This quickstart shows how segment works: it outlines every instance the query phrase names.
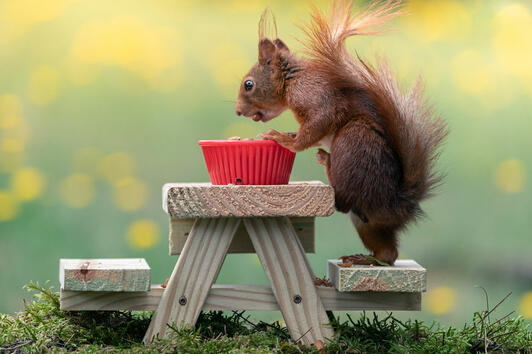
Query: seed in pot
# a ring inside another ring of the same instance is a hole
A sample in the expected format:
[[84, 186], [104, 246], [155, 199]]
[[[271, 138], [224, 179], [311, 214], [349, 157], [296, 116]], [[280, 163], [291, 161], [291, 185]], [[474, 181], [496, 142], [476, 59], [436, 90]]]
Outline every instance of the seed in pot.
[[249, 138], [245, 138], [243, 139], [237, 136], [234, 136], [229, 138], [226, 140], [241, 141], [250, 141], [255, 139]]

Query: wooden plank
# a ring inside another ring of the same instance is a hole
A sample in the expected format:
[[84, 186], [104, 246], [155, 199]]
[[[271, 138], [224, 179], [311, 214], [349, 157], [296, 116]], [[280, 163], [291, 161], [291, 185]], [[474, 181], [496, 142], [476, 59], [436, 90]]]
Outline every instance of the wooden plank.
[[151, 286], [151, 291], [139, 292], [100, 292], [72, 291], [60, 289], [60, 309], [64, 311], [117, 311], [121, 310], [136, 311], [151, 311], [156, 309], [161, 300], [164, 289], [159, 285], [155, 286]]
[[[180, 254], [183, 247], [193, 225], [195, 219], [178, 219], [170, 218], [169, 247], [169, 251], [170, 255]], [[314, 217], [294, 217], [290, 219], [297, 236], [306, 253], [315, 253], [315, 231]], [[231, 244], [227, 253], [256, 253], [243, 224], [240, 224], [238, 228]]]
[[326, 185], [321, 182], [295, 182], [287, 185], [212, 185], [208, 183], [166, 184], [163, 188], [163, 208], [172, 218], [235, 217], [251, 217], [278, 216], [301, 217], [330, 216], [334, 211], [334, 192], [331, 186]]
[[318, 287], [318, 293], [321, 298], [326, 310], [331, 311], [352, 311], [356, 310], [377, 311], [421, 311], [421, 293], [375, 292], [368, 291], [366, 292], [340, 292], [333, 288], [323, 287]]
[[[149, 292], [122, 293], [116, 292], [86, 292], [61, 290], [60, 297], [61, 311], [116, 311], [120, 310], [137, 311], [151, 311], [157, 308], [164, 290], [160, 285], [154, 285]], [[317, 292], [321, 299], [325, 309], [331, 311], [357, 311], [361, 310], [374, 311], [421, 311], [421, 293], [371, 292], [339, 292], [333, 288], [325, 287], [316, 287]], [[246, 285], [214, 284], [211, 289], [207, 298], [204, 303], [202, 310], [207, 311], [221, 310], [278, 311], [279, 307], [270, 286], [264, 285]]]
[[340, 267], [341, 260], [328, 260], [328, 277], [337, 289], [342, 292], [355, 291], [396, 292], [422, 292], [426, 291], [426, 269], [422, 267], [413, 260], [399, 260], [391, 267], [356, 265], [349, 267]]
[[305, 255], [288, 218], [284, 217], [277, 218], [247, 218], [243, 220], [254, 247], [272, 287], [273, 292], [293, 340], [300, 340], [307, 345], [314, 344], [319, 340], [323, 341], [327, 338], [332, 338], [333, 334], [332, 329], [326, 326], [328, 319], [321, 300], [317, 293], [311, 276], [309, 272]]
[[145, 259], [140, 258], [136, 259], [127, 259], [60, 259], [60, 280], [61, 288], [65, 290], [82, 291], [104, 291], [125, 292], [146, 291], [150, 289], [150, 268]]
[[264, 285], [247, 285], [243, 284], [229, 285], [221, 285], [215, 284], [211, 289], [207, 298], [204, 304], [203, 310], [239, 310], [245, 308], [253, 308], [257, 310], [279, 310], [279, 307], [270, 286]]
[[218, 218], [216, 219], [198, 219], [195, 223], [187, 240], [182, 253], [178, 260], [157, 308], [144, 339], [145, 344], [151, 342], [154, 336], [167, 337], [167, 324], [175, 323], [179, 329], [187, 325], [194, 325], [210, 289], [218, 274], [230, 244], [241, 220], [236, 218]]

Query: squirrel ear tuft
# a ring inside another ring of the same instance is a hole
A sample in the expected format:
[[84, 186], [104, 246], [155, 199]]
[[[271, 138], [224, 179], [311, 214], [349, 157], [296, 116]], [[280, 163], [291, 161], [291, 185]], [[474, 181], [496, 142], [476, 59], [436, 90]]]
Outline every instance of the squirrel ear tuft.
[[273, 43], [274, 43], [277, 49], [282, 52], [290, 52], [289, 48], [286, 45], [283, 41], [277, 38], [278, 39], [275, 39]]
[[258, 54], [259, 63], [265, 65], [263, 64], [269, 65], [276, 51], [276, 46], [268, 39], [261, 39], [259, 42], [259, 56]]

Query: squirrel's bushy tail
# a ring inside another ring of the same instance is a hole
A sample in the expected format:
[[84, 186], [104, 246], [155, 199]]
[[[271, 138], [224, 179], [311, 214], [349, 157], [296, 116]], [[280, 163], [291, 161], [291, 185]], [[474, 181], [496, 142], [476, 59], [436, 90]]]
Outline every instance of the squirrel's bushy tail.
[[403, 170], [403, 181], [399, 195], [404, 204], [406, 214], [416, 214], [418, 202], [427, 197], [440, 180], [440, 176], [433, 171], [434, 162], [438, 156], [438, 149], [447, 134], [445, 123], [434, 114], [432, 108], [426, 101], [421, 80], [406, 94], [400, 90], [385, 61], [381, 59], [375, 68], [349, 54], [345, 46], [345, 41], [349, 36], [373, 34], [384, 32], [375, 29], [403, 13], [401, 0], [387, 0], [373, 3], [359, 12], [351, 13], [351, 1], [341, 0], [333, 0], [328, 16], [314, 7], [311, 22], [303, 28], [308, 38], [305, 44], [308, 54], [312, 57], [316, 70], [322, 72], [324, 76], [330, 79], [332, 85], [340, 89], [351, 88], [363, 90], [373, 102], [368, 115], [380, 120], [386, 132], [387, 139], [399, 157]]
[[401, 195], [405, 200], [416, 204], [429, 196], [434, 187], [438, 185], [442, 176], [434, 171], [434, 164], [439, 156], [439, 148], [448, 133], [445, 122], [435, 115], [432, 107], [424, 97], [424, 90], [421, 78], [408, 93], [402, 93], [385, 60], [380, 60], [375, 70], [362, 63], [365, 69], [363, 73], [364, 83], [373, 99], [376, 112], [382, 120], [386, 130], [388, 139], [400, 158], [403, 169], [403, 179]]
[[301, 27], [309, 39], [303, 43], [309, 55], [323, 63], [338, 63], [338, 59], [342, 60], [344, 64], [350, 65], [352, 61], [350, 56], [345, 47], [345, 41], [348, 37], [356, 35], [366, 35], [377, 34], [385, 31], [374, 29], [383, 25], [404, 12], [401, 10], [402, 0], [388, 0], [381, 2], [374, 2], [366, 8], [358, 12], [351, 14], [352, 4], [351, 0], [333, 0], [330, 7], [328, 15], [313, 6], [311, 15], [312, 21], [308, 24]]

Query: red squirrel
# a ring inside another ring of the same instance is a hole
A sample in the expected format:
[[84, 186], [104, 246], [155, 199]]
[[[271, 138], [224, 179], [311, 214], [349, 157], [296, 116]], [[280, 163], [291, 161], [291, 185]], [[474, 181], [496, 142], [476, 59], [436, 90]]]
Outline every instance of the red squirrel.
[[301, 27], [307, 37], [301, 42], [305, 45], [307, 57], [295, 56], [280, 38], [270, 39], [265, 36], [265, 11], [259, 25], [258, 61], [242, 80], [235, 109], [236, 113], [266, 123], [287, 109], [291, 110], [300, 126], [296, 134], [271, 130], [263, 134], [263, 138], [274, 140], [284, 147], [297, 152], [316, 146], [325, 146], [329, 151], [319, 148], [317, 155], [317, 163], [324, 165], [328, 180], [335, 193], [335, 206], [338, 211], [349, 214], [363, 243], [377, 260], [393, 265], [398, 256], [398, 233], [422, 214], [419, 203], [430, 195], [435, 186], [439, 184], [441, 176], [434, 171], [434, 164], [439, 154], [439, 148], [447, 133], [446, 123], [436, 115], [424, 97], [421, 80], [407, 93], [401, 92], [386, 63], [381, 59], [375, 67], [348, 53], [344, 42], [350, 36], [380, 33], [374, 28], [384, 24], [402, 13], [400, 0], [388, 0], [370, 5], [364, 10], [351, 15], [351, 1], [333, 0], [328, 15], [314, 8], [311, 23]]

